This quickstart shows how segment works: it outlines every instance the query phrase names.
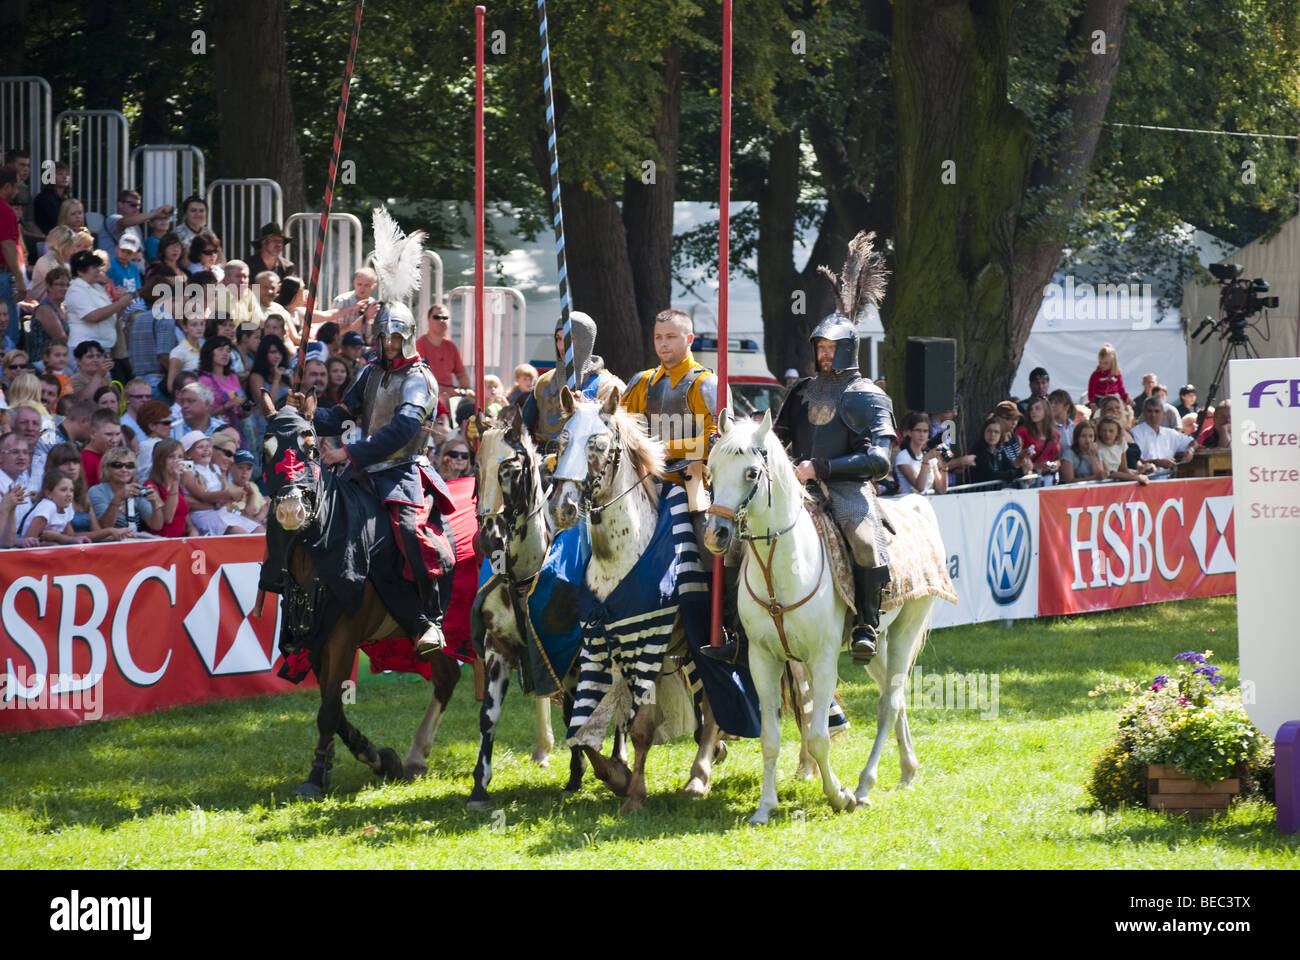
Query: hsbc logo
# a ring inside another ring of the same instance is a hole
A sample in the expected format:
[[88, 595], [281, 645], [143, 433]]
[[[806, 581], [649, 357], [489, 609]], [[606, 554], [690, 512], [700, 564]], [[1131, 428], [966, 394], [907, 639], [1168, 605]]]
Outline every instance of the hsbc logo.
[[279, 634], [282, 612], [277, 602], [274, 628], [268, 638], [259, 637], [249, 617], [255, 605], [261, 564], [257, 562], [223, 564], [214, 572], [204, 592], [182, 621], [189, 637], [210, 675], [234, 675], [269, 671], [279, 656], [274, 643]]
[[1236, 573], [1235, 559], [1228, 545], [1227, 531], [1232, 519], [1234, 496], [1206, 497], [1188, 537], [1202, 573], [1209, 574]]
[[993, 522], [987, 549], [987, 578], [994, 600], [1001, 605], [1013, 604], [1020, 596], [1026, 584], [1032, 564], [1032, 540], [1029, 522], [1025, 512], [1016, 503], [1008, 503], [1000, 511]]

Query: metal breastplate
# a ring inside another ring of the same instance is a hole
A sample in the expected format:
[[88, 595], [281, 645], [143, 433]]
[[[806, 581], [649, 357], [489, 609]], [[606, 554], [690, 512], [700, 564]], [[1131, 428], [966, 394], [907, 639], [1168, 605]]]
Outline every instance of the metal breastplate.
[[[539, 444], [544, 444], [554, 438], [563, 427], [567, 419], [563, 412], [560, 400], [561, 391], [565, 384], [561, 371], [544, 373], [541, 380], [534, 390], [534, 398], [538, 411], [538, 419], [534, 434]], [[599, 372], [587, 374], [586, 384], [581, 391], [580, 399], [595, 400], [599, 376]]]
[[[365, 384], [364, 405], [360, 427], [364, 436], [368, 439], [389, 424], [403, 407], [411, 408], [402, 415], [414, 415], [426, 420], [437, 405], [437, 386], [429, 369], [423, 363], [415, 363], [397, 371], [382, 371], [377, 367], [372, 367]], [[426, 432], [420, 430], [403, 448], [391, 452], [387, 460], [371, 469], [390, 467], [424, 457], [430, 438]]]
[[702, 367], [696, 367], [686, 371], [674, 387], [666, 373], [647, 387], [645, 411], [649, 426], [649, 434], [666, 443], [676, 440], [689, 439], [699, 436], [703, 431], [702, 419], [691, 410], [688, 400], [689, 390], [699, 378], [708, 374], [708, 370]]
[[796, 461], [815, 458], [836, 458], [849, 454], [854, 439], [839, 414], [840, 401], [844, 390], [859, 378], [855, 371], [816, 376], [796, 397], [800, 405], [794, 426], [791, 454]]

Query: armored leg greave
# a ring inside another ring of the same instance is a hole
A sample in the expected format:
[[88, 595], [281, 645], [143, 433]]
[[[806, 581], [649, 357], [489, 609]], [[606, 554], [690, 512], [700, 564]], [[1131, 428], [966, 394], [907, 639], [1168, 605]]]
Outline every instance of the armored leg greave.
[[851, 652], [855, 662], [864, 665], [870, 662], [877, 652], [881, 597], [883, 589], [890, 581], [888, 566], [874, 567], [862, 567], [854, 564], [855, 603], [857, 610], [855, 624], [852, 631]]

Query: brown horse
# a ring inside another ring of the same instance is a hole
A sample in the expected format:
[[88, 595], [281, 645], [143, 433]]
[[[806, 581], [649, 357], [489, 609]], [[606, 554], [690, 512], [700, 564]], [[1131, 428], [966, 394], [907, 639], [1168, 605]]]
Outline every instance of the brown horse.
[[[305, 645], [290, 658], [290, 670], [310, 664], [318, 679], [322, 701], [317, 717], [319, 737], [309, 778], [294, 791], [299, 799], [320, 799], [329, 786], [334, 737], [337, 733], [354, 756], [381, 777], [409, 779], [427, 772], [426, 761], [440, 720], [461, 673], [458, 664], [448, 656], [435, 656], [431, 663], [433, 698], [418, 728], [405, 765], [391, 748], [378, 749], [346, 719], [343, 709], [344, 684], [352, 675], [360, 643], [406, 636], [388, 609], [416, 592], [399, 578], [400, 557], [383, 509], [371, 493], [321, 467], [312, 420], [316, 404], [314, 394], [304, 398], [301, 411], [288, 404], [278, 412], [264, 391], [260, 400], [268, 422], [264, 449], [265, 477], [274, 508], [268, 522], [268, 565], [281, 562], [278, 580], [275, 569], [263, 573], [263, 583], [278, 584], [285, 603], [284, 629], [295, 633], [294, 640], [303, 641], [323, 634], [316, 657], [309, 656]], [[373, 541], [360, 551], [357, 537], [348, 537], [350, 550], [367, 553], [370, 570], [355, 602], [347, 602], [336, 589], [327, 589], [318, 569], [331, 545], [325, 531], [348, 533], [343, 524], [365, 518]]]

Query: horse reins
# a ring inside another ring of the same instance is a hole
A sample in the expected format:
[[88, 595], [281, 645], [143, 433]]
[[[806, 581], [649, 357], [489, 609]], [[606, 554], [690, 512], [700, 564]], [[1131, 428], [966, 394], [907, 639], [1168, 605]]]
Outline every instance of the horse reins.
[[[706, 513], [729, 520], [737, 524], [737, 534], [746, 544], [763, 575], [768, 595], [766, 602], [754, 592], [747, 576], [741, 577], [752, 598], [769, 613], [775, 624], [780, 642], [788, 659], [799, 660], [790, 649], [784, 627], [783, 615], [807, 603], [820, 589], [826, 562], [826, 548], [818, 535], [820, 567], [813, 588], [808, 594], [793, 604], [785, 605], [776, 599], [772, 571], [772, 564], [777, 538], [791, 531], [798, 523], [802, 510], [796, 509], [794, 520], [782, 530], [773, 532], [769, 526], [767, 533], [751, 535], [745, 532], [747, 525], [747, 507], [757, 493], [760, 479], [756, 478], [751, 489], [734, 510], [717, 504], [710, 505]], [[762, 474], [767, 480], [768, 502], [771, 507], [773, 486], [766, 449], [759, 449], [763, 462]], [[760, 539], [768, 542], [766, 563], [755, 544]]]

